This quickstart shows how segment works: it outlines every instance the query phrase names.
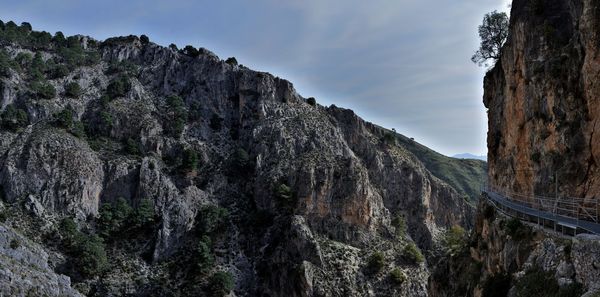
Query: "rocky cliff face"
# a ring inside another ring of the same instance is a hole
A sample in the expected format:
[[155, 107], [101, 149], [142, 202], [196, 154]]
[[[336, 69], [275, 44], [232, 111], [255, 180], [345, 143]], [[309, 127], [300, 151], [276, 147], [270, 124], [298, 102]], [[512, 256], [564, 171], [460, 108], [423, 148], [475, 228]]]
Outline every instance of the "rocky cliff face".
[[[19, 228], [53, 254], [49, 266], [61, 273], [70, 275], [81, 293], [92, 296], [227, 294], [231, 288], [236, 296], [363, 296], [367, 295], [426, 296], [428, 270], [413, 242], [427, 254], [440, 232], [453, 225], [471, 226], [472, 210], [461, 193], [427, 170], [419, 158], [407, 150], [392, 132], [362, 120], [350, 110], [313, 104], [296, 93], [291, 83], [266, 73], [250, 70], [231, 59], [224, 61], [205, 49], [163, 47], [134, 36], [114, 38], [101, 42], [83, 36], [63, 37], [32, 31], [27, 25], [1, 24], [2, 51], [0, 56], [2, 123], [0, 142], [0, 178], [7, 213], [25, 209], [25, 216], [7, 216], [6, 228]], [[21, 219], [43, 227], [33, 230], [22, 226]], [[61, 287], [69, 282], [48, 273]], [[54, 289], [46, 295], [61, 295], [62, 290]]]
[[430, 280], [430, 296], [584, 296], [596, 296], [600, 290], [600, 274], [596, 264], [600, 256], [598, 252], [600, 237], [582, 234], [575, 237], [565, 236], [533, 224], [523, 223], [514, 218], [507, 217], [484, 199], [479, 204], [474, 228], [464, 248], [457, 254], [444, 258], [437, 264]]
[[555, 175], [558, 179], [559, 193], [570, 196], [592, 198], [600, 196], [600, 135], [597, 131], [600, 118], [600, 105], [597, 100], [600, 95], [600, 2], [592, 0], [548, 0], [544, 1], [524, 0], [514, 0], [512, 6], [509, 38], [501, 53], [501, 58], [485, 77], [485, 89], [484, 102], [489, 111], [488, 154], [489, 166], [488, 177], [492, 185], [525, 194], [554, 194]]
[[[513, 0], [508, 40], [501, 51], [501, 58], [486, 75], [484, 83], [484, 103], [488, 110], [488, 179], [491, 186], [523, 194], [555, 194], [556, 183], [560, 195], [585, 197], [592, 201], [600, 195], [598, 160], [599, 144], [595, 126], [600, 119], [598, 99], [600, 92], [598, 81], [600, 74], [600, 5], [599, 1], [579, 0], [559, 1]], [[600, 274], [597, 266], [599, 237], [589, 235], [565, 236], [535, 224], [530, 224], [505, 215], [483, 198], [478, 206], [474, 229], [468, 239], [450, 256], [439, 259], [431, 276], [429, 290], [430, 296], [597, 296], [600, 291]]]

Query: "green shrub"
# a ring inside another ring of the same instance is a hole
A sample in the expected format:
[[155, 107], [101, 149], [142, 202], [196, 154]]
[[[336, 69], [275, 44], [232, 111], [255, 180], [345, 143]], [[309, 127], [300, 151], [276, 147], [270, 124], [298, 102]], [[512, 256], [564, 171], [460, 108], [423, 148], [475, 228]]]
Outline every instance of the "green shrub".
[[154, 206], [151, 200], [147, 198], [142, 198], [137, 208], [135, 209], [134, 214], [132, 221], [135, 228], [141, 228], [150, 226], [154, 223], [155, 219]]
[[385, 260], [384, 256], [381, 252], [377, 251], [372, 254], [369, 257], [367, 261], [367, 268], [372, 272], [376, 273], [380, 271], [385, 265]]
[[446, 251], [449, 255], [454, 256], [458, 255], [460, 253], [465, 249], [467, 240], [466, 236], [466, 232], [461, 226], [455, 225], [446, 231], [444, 235], [444, 243]]
[[73, 110], [69, 106], [54, 115], [54, 125], [61, 128], [66, 129], [70, 133], [75, 136], [79, 138], [85, 137], [85, 135], [83, 123], [74, 119], [75, 115]]
[[21, 52], [17, 54], [15, 58], [15, 62], [22, 68], [28, 68], [31, 63], [33, 59], [33, 56], [29, 53], [25, 52]]
[[30, 23], [26, 22], [22, 22], [20, 28], [21, 26], [22, 31], [26, 32], [27, 33], [31, 32], [32, 31], [32, 27]]
[[45, 31], [37, 32], [39, 31], [32, 31], [29, 36], [31, 48], [32, 47], [35, 49], [45, 49], [49, 48], [50, 45], [52, 40], [52, 35], [49, 33]]
[[425, 259], [418, 247], [413, 243], [415, 242], [409, 242], [405, 247], [403, 253], [404, 257], [416, 264], [421, 263], [425, 260]]
[[186, 123], [188, 119], [188, 113], [185, 107], [185, 102], [180, 96], [173, 95], [166, 98], [168, 120], [169, 120], [166, 124], [166, 130], [168, 134], [174, 137], [178, 137], [183, 131]]
[[80, 121], [73, 121], [73, 123], [69, 131], [71, 134], [79, 138], [84, 138], [85, 136], [85, 129], [84, 124]]
[[136, 75], [138, 71], [138, 66], [133, 63], [129, 61], [125, 60], [124, 60], [120, 62], [111, 62], [105, 72], [106, 75], [120, 74], [135, 75]]
[[96, 235], [86, 236], [86, 239], [80, 242], [74, 256], [75, 267], [86, 277], [92, 277], [100, 274], [108, 267], [108, 261], [104, 243], [100, 237]]
[[58, 47], [62, 47], [66, 45], [66, 39], [64, 35], [61, 31], [57, 31], [52, 39], [52, 42]]
[[32, 83], [31, 87], [34, 93], [36, 94], [38, 98], [47, 99], [51, 99], [55, 97], [56, 95], [56, 91], [54, 87], [54, 86], [47, 82], [43, 82], [37, 81]]
[[30, 64], [29, 69], [29, 73], [32, 80], [36, 81], [43, 80], [45, 79], [44, 74], [46, 71], [46, 64], [41, 55], [39, 52], [36, 52], [33, 59]]
[[307, 103], [312, 106], [316, 106], [316, 99], [314, 97], [310, 97], [307, 99]]
[[403, 283], [407, 280], [407, 277], [405, 273], [399, 268], [394, 268], [390, 273], [390, 277], [393, 283], [394, 283], [397, 285], [399, 285]]
[[29, 122], [27, 113], [22, 109], [16, 108], [15, 105], [11, 104], [6, 106], [4, 111], [3, 111], [1, 116], [2, 118], [1, 122], [3, 128], [15, 131], [20, 128], [27, 126]]
[[195, 150], [191, 149], [188, 149], [184, 150], [183, 155], [182, 162], [180, 166], [180, 170], [184, 172], [192, 172], [197, 170], [198, 164], [198, 156]]
[[214, 274], [210, 277], [208, 287], [208, 291], [211, 296], [216, 296], [221, 297], [226, 295], [230, 293], [234, 286], [234, 282], [233, 278], [230, 273], [226, 272], [219, 271]]
[[69, 72], [69, 68], [66, 65], [62, 64], [57, 64], [55, 63], [50, 66], [48, 70], [49, 76], [52, 79], [56, 79], [64, 77], [68, 75], [70, 71]]
[[407, 229], [406, 220], [403, 215], [400, 214], [398, 215], [392, 219], [391, 223], [396, 229], [396, 235], [400, 236], [401, 237], [405, 237], [407, 232]]
[[214, 257], [212, 253], [212, 240], [207, 236], [205, 235], [201, 237], [196, 248], [197, 268], [201, 271], [205, 271], [209, 268], [214, 264]]
[[131, 138], [127, 138], [127, 139], [125, 142], [125, 150], [128, 154], [133, 155], [140, 155], [140, 148], [138, 143], [135, 139]]
[[150, 41], [148, 37], [149, 36], [143, 35], [140, 36], [140, 41], [142, 44], [143, 45], [147, 45]]
[[76, 82], [71, 82], [65, 85], [65, 94], [67, 97], [74, 98], [78, 98], [81, 94], [81, 90], [82, 92], [80, 85]]
[[532, 237], [531, 231], [528, 227], [523, 224], [520, 220], [516, 218], [513, 218], [511, 219], [505, 223], [504, 228], [505, 231], [513, 240], [518, 241], [526, 240]]
[[254, 170], [254, 163], [251, 159], [248, 153], [242, 148], [237, 148], [231, 157], [231, 167], [235, 175], [239, 175], [242, 176], [247, 174]]
[[126, 200], [123, 198], [118, 198], [114, 205], [112, 204], [106, 203], [101, 206], [100, 212], [100, 216], [98, 222], [98, 228], [102, 237], [107, 238], [117, 235], [124, 231], [127, 226], [128, 220], [133, 211], [133, 210]]
[[183, 52], [184, 54], [189, 56], [192, 57], [198, 57], [200, 53], [199, 50], [194, 47], [190, 45], [188, 45], [184, 47]]
[[73, 110], [70, 108], [66, 108], [56, 114], [55, 115], [55, 119], [54, 123], [58, 126], [66, 129], [70, 129], [73, 125], [73, 116], [74, 118]]
[[80, 42], [78, 38], [74, 36], [71, 36], [66, 39], [64, 46], [59, 47], [57, 52], [60, 59], [70, 70], [74, 70], [76, 67], [83, 66], [89, 66], [97, 64], [100, 60], [100, 56], [98, 52], [93, 50], [85, 51], [82, 47]]
[[14, 250], [14, 249], [18, 249], [19, 248], [21, 244], [20, 244], [19, 240], [16, 239], [12, 239], [9, 244], [10, 248]]
[[67, 217], [62, 219], [59, 225], [59, 231], [62, 236], [66, 239], [69, 244], [69, 245], [75, 242], [79, 233], [79, 231], [77, 227], [77, 225], [73, 219], [69, 217]]
[[204, 235], [208, 235], [213, 234], [217, 231], [223, 230], [226, 226], [226, 222], [229, 216], [228, 211], [224, 208], [217, 206], [209, 205], [202, 208], [198, 214], [196, 218], [197, 225], [196, 226], [199, 234]]
[[229, 58], [225, 61], [225, 62], [230, 65], [235, 66], [239, 65], [238, 64], [237, 59], [235, 57], [231, 57]]
[[554, 272], [547, 272], [535, 267], [533, 270], [529, 271], [521, 278], [517, 281], [515, 286], [516, 290], [516, 296], [519, 297], [576, 297], [581, 296], [584, 292], [583, 288], [581, 284], [575, 283], [566, 286], [560, 287], [554, 276]]
[[61, 220], [59, 227], [59, 231], [63, 239], [63, 245], [66, 247], [68, 255], [72, 258], [74, 268], [85, 277], [91, 277], [99, 274], [105, 270], [108, 262], [104, 244], [101, 238], [95, 235], [87, 235], [78, 230], [76, 224], [73, 219], [68, 217]]
[[390, 132], [385, 132], [382, 138], [382, 141], [386, 144], [391, 145], [395, 143], [395, 136]]
[[11, 68], [15, 68], [16, 64], [16, 63], [12, 61], [10, 57], [6, 52], [5, 50], [0, 50], [0, 77], [9, 77]]
[[112, 116], [109, 112], [103, 111], [100, 113], [101, 125], [105, 131], [105, 134], [109, 134], [113, 124], [113, 120]]
[[126, 75], [120, 75], [115, 78], [113, 78], [107, 87], [106, 94], [112, 99], [113, 99], [120, 97], [124, 97], [129, 91], [131, 87], [131, 84], [128, 76]]
[[185, 103], [183, 99], [179, 96], [175, 95], [171, 95], [166, 98], [166, 102], [168, 107], [172, 109], [177, 109], [177, 110], [186, 108], [185, 107]]
[[285, 207], [290, 207], [294, 206], [295, 202], [295, 196], [292, 190], [287, 184], [283, 183], [278, 183], [275, 187], [274, 191], [275, 197], [280, 204]]

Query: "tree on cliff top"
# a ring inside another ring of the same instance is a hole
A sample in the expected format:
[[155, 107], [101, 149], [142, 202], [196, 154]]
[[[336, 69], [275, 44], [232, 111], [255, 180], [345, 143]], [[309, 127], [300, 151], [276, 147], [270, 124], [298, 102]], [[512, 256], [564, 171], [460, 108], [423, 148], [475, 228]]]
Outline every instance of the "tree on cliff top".
[[482, 25], [480, 25], [478, 30], [481, 41], [480, 47], [472, 57], [471, 60], [480, 66], [485, 65], [487, 66], [486, 62], [491, 59], [495, 62], [500, 58], [500, 52], [501, 48], [508, 36], [509, 19], [506, 13], [494, 11], [489, 13], [485, 14]]

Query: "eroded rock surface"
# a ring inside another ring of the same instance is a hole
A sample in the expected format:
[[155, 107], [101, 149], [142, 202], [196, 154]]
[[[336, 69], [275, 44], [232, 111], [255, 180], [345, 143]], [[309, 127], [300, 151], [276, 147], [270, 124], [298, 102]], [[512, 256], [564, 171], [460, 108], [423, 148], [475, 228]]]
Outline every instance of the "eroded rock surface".
[[509, 38], [501, 53], [501, 60], [486, 74], [484, 102], [488, 110], [488, 144], [489, 180], [492, 185], [525, 194], [534, 193], [540, 195], [555, 194], [555, 178], [558, 179], [559, 193], [566, 196], [596, 199], [600, 194], [600, 135], [597, 131], [600, 118], [600, 106], [597, 101], [600, 94], [599, 80], [600, 74], [600, 4], [593, 0], [563, 0], [540, 1], [514, 0], [512, 6]]

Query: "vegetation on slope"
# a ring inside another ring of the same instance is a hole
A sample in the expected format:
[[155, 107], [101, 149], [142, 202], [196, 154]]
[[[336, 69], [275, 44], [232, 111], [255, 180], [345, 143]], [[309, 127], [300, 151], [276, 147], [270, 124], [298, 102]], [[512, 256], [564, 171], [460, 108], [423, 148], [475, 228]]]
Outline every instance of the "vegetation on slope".
[[396, 133], [396, 139], [398, 143], [416, 156], [434, 176], [446, 182], [460, 193], [464, 195], [466, 200], [474, 206], [480, 194], [480, 188], [483, 182], [487, 169], [487, 163], [481, 160], [467, 159], [457, 159], [445, 156], [430, 149], [418, 143], [414, 140]]

